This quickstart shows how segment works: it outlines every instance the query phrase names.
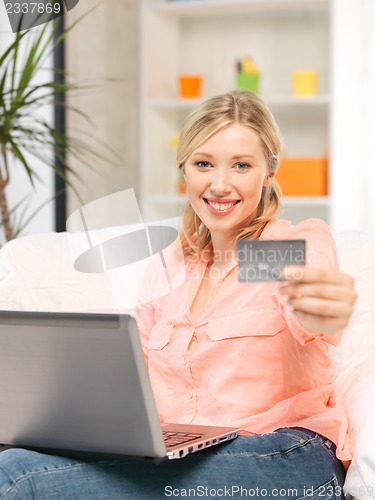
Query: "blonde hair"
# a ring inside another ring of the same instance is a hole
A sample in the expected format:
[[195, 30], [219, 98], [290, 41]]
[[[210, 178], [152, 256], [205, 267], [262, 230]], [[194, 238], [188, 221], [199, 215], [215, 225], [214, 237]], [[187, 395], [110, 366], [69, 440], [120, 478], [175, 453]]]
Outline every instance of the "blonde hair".
[[[210, 98], [194, 110], [186, 119], [181, 130], [177, 154], [178, 168], [183, 169], [185, 163], [192, 152], [212, 136], [229, 125], [236, 123], [246, 126], [257, 132], [262, 144], [267, 161], [268, 173], [272, 175], [270, 184], [263, 189], [256, 217], [248, 226], [240, 230], [236, 236], [236, 240], [246, 238], [258, 239], [269, 220], [281, 209], [281, 190], [273, 176], [278, 169], [282, 145], [278, 127], [272, 114], [262, 99], [255, 94], [247, 91], [234, 91], [229, 93]], [[181, 241], [185, 254], [199, 256], [211, 240], [210, 232], [202, 222], [188, 202], [184, 210], [182, 218], [182, 228], [180, 234]]]

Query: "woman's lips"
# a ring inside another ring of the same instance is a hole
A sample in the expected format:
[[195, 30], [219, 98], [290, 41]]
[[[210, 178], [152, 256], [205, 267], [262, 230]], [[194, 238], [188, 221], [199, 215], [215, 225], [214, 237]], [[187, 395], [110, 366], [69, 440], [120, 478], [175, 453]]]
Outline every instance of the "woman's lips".
[[217, 215], [221, 215], [221, 216], [230, 214], [234, 209], [238, 202], [239, 204], [239, 200], [210, 200], [206, 198], [203, 198], [206, 204], [208, 209], [212, 214]]

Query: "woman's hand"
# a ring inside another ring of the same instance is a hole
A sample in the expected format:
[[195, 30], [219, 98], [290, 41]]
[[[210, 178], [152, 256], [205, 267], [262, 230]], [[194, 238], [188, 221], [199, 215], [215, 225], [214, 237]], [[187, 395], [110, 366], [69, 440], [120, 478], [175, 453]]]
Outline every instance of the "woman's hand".
[[288, 303], [293, 307], [294, 313], [304, 328], [313, 333], [322, 333], [333, 334], [345, 328], [353, 311], [353, 307], [357, 297], [354, 287], [354, 279], [350, 276], [337, 270], [299, 266], [291, 266], [284, 269], [283, 276], [288, 282], [280, 288], [280, 293], [288, 297]]

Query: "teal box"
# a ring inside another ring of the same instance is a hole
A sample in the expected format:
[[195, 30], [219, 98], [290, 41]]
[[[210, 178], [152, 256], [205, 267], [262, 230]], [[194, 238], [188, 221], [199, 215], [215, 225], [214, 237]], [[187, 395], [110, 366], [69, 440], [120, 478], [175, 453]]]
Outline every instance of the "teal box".
[[250, 91], [255, 93], [259, 93], [260, 77], [261, 77], [260, 73], [246, 73], [240, 72], [236, 74], [236, 83], [237, 89]]

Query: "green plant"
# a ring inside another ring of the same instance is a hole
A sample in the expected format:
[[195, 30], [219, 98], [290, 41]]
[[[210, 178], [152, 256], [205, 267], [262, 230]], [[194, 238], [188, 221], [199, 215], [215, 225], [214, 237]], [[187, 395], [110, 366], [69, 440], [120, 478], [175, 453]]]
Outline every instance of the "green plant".
[[[70, 166], [69, 162], [72, 158], [76, 158], [86, 165], [90, 165], [87, 157], [91, 155], [102, 156], [86, 143], [59, 132], [42, 116], [41, 110], [47, 106], [56, 105], [89, 118], [77, 109], [68, 105], [64, 97], [71, 92], [84, 89], [83, 87], [59, 81], [45, 81], [35, 83], [37, 72], [40, 79], [41, 70], [54, 49], [61, 44], [69, 32], [79, 20], [64, 30], [59, 36], [55, 36], [58, 21], [50, 21], [38, 29], [31, 29], [16, 33], [14, 41], [0, 56], [0, 204], [1, 224], [7, 241], [16, 237], [24, 226], [16, 215], [25, 199], [10, 209], [7, 196], [7, 188], [12, 174], [11, 157], [24, 167], [32, 186], [38, 177], [33, 164], [35, 158], [54, 170], [56, 174], [74, 189], [71, 174], [78, 175]], [[34, 214], [27, 214], [28, 220]]]

